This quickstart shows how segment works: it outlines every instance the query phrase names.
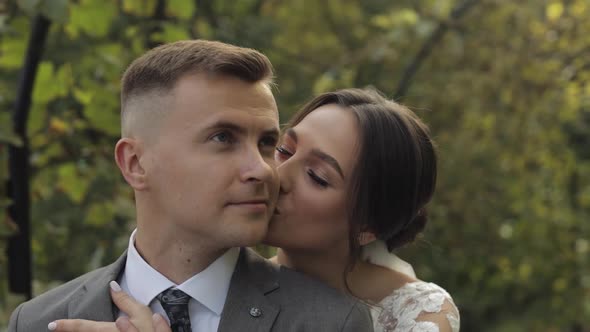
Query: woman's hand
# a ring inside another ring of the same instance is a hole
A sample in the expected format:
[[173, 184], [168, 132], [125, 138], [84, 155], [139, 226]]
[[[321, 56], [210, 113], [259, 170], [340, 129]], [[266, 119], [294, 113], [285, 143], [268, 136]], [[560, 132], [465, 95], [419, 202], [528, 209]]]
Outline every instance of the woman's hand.
[[171, 332], [170, 328], [164, 318], [158, 314], [153, 314], [149, 308], [137, 302], [130, 296], [121, 290], [120, 286], [113, 280], [110, 284], [112, 300], [122, 312], [128, 315], [128, 317], [119, 317], [115, 323], [111, 322], [100, 322], [78, 319], [70, 319], [56, 320], [48, 325], [49, 331], [64, 332]]

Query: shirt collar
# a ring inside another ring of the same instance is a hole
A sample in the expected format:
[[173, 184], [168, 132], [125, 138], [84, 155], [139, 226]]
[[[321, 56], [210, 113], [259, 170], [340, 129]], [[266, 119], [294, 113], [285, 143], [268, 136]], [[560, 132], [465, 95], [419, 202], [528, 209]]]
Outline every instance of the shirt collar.
[[222, 312], [229, 288], [231, 279], [239, 256], [239, 248], [231, 248], [213, 262], [204, 270], [190, 278], [181, 284], [177, 285], [153, 268], [144, 260], [136, 249], [134, 244], [136, 231], [135, 229], [130, 238], [125, 268], [124, 277], [130, 293], [137, 301], [145, 305], [149, 305], [155, 297], [163, 291], [171, 287], [175, 287], [181, 290], [206, 307], [218, 315]]

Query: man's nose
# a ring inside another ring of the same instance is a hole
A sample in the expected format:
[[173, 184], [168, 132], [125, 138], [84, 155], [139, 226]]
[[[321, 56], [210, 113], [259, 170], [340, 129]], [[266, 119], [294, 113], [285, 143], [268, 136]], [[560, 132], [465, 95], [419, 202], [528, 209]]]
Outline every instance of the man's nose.
[[273, 180], [276, 169], [274, 162], [271, 158], [264, 158], [260, 152], [261, 151], [255, 150], [257, 151], [252, 151], [247, 154], [246, 158], [243, 162], [242, 169], [240, 173], [240, 177], [241, 181], [246, 182], [267, 182]]

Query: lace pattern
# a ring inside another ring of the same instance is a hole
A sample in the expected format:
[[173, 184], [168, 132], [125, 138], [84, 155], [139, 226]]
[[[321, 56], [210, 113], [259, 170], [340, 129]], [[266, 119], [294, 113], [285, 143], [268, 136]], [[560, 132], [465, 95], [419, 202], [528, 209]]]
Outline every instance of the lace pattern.
[[375, 332], [439, 332], [439, 326], [434, 322], [417, 320], [421, 314], [436, 313], [444, 312], [453, 332], [458, 332], [460, 323], [459, 313], [451, 297], [444, 289], [433, 283], [429, 283], [418, 281], [409, 283], [398, 289], [381, 301], [378, 306], [374, 307], [372, 310]]

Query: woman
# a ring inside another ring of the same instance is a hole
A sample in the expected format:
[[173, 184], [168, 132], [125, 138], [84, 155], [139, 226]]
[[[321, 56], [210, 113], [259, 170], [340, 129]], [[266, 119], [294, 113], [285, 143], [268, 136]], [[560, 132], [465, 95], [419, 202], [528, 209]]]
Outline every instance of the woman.
[[[401, 270], [392, 251], [412, 241], [425, 226], [427, 219], [426, 206], [434, 193], [436, 178], [436, 152], [428, 129], [415, 114], [405, 107], [386, 99], [373, 90], [347, 89], [319, 95], [294, 116], [287, 126], [275, 155], [281, 182], [281, 189], [276, 211], [270, 224], [266, 243], [280, 248], [273, 260], [277, 263], [317, 278], [332, 286], [355, 296], [372, 306], [375, 331], [459, 331], [459, 314], [449, 294], [437, 285], [417, 280], [410, 269]], [[147, 330], [139, 327], [140, 331], [152, 331], [150, 319], [134, 317], [133, 312], [147, 313], [125, 302], [122, 311], [132, 310], [131, 316], [135, 325], [148, 324]], [[129, 320], [123, 320], [118, 323], [121, 330], [129, 328]], [[155, 326], [163, 326], [162, 319], [156, 317]], [[115, 301], [124, 295], [114, 294]]]
[[409, 331], [421, 327], [444, 331], [458, 330], [459, 316], [450, 296], [438, 286], [418, 281], [412, 276], [387, 268], [389, 253], [413, 240], [424, 227], [427, 219], [425, 207], [433, 195], [436, 179], [436, 155], [428, 129], [409, 109], [384, 98], [375, 91], [348, 89], [321, 95], [313, 100], [291, 119], [275, 155], [282, 184], [276, 213], [271, 222], [266, 242], [279, 248], [276, 259], [278, 263], [313, 276], [333, 286], [375, 305], [374, 320], [376, 331]]

